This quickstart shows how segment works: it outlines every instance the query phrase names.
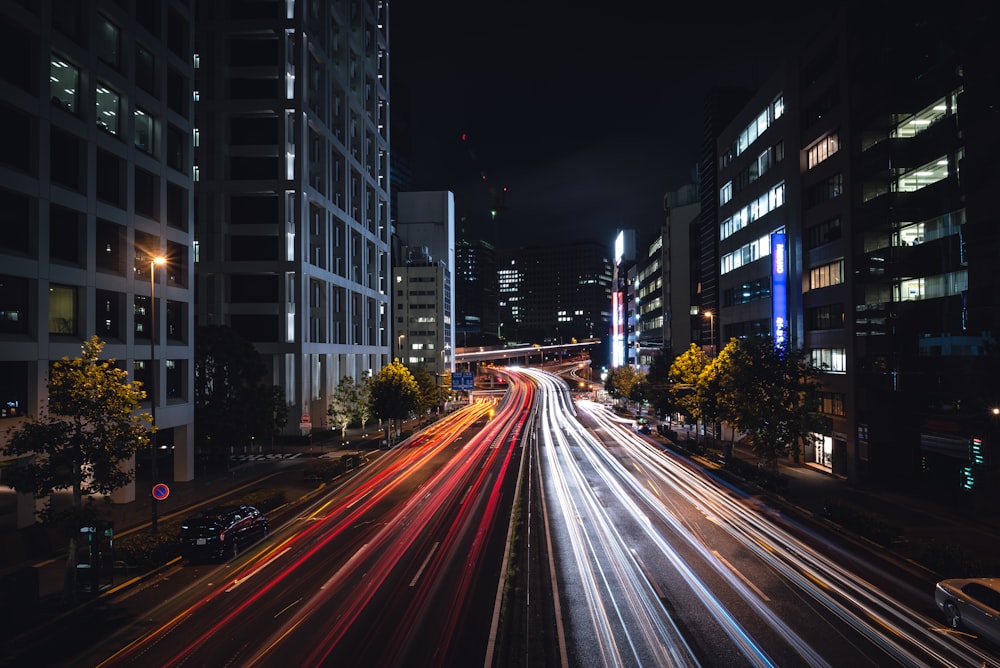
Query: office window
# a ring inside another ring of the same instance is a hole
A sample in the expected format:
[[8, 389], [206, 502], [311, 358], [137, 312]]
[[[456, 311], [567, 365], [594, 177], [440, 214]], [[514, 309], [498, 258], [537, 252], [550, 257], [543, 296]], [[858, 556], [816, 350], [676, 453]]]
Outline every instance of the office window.
[[109, 152], [98, 148], [96, 152], [96, 196], [100, 201], [112, 204], [121, 209], [124, 205], [124, 184], [125, 164], [123, 159]]
[[0, 248], [15, 253], [26, 256], [33, 253], [33, 241], [36, 236], [35, 215], [36, 201], [23, 194], [0, 189], [0, 225], [3, 229], [3, 234], [0, 234]]
[[48, 323], [49, 334], [60, 335], [75, 335], [77, 326], [77, 291], [75, 287], [62, 285], [52, 284], [49, 288], [48, 306], [49, 310]]
[[809, 289], [812, 290], [840, 284], [844, 282], [844, 261], [841, 259], [834, 262], [826, 264], [810, 269], [810, 278]]
[[833, 132], [819, 141], [807, 151], [807, 169], [811, 169], [825, 160], [839, 150], [839, 141], [837, 132]]
[[52, 25], [58, 30], [78, 43], [81, 43], [81, 31], [83, 4], [77, 0], [53, 0], [52, 5]]
[[823, 348], [810, 350], [811, 363], [817, 368], [825, 372], [834, 373], [842, 373], [846, 372], [846, 349], [840, 348]]
[[0, 333], [7, 334], [27, 334], [28, 330], [28, 279], [0, 274]]
[[159, 179], [156, 175], [136, 167], [134, 174], [134, 200], [135, 212], [159, 221]]
[[837, 174], [827, 179], [806, 189], [806, 208], [815, 206], [840, 196], [843, 192], [843, 174]]
[[813, 249], [841, 238], [841, 219], [838, 217], [824, 221], [805, 230], [804, 241], [806, 249]]
[[166, 304], [166, 335], [168, 340], [178, 342], [184, 342], [186, 337], [186, 304], [183, 302], [168, 300]]
[[105, 340], [123, 340], [124, 322], [122, 315], [123, 294], [111, 291], [96, 289], [95, 294], [95, 324], [97, 336]]
[[104, 62], [116, 69], [120, 69], [120, 31], [117, 25], [116, 25], [106, 17], [102, 15], [98, 15], [96, 40], [96, 49], [98, 57]]
[[167, 164], [171, 167], [183, 173], [187, 173], [187, 153], [188, 135], [171, 124], [167, 125]]
[[109, 221], [97, 218], [96, 225], [96, 266], [98, 270], [118, 275], [124, 275], [124, 257], [123, 253], [125, 234], [125, 228]]
[[142, 295], [135, 295], [133, 305], [133, 314], [134, 332], [137, 338], [143, 338], [148, 341], [150, 336], [151, 326], [150, 315], [151, 317], [150, 297]]
[[831, 304], [807, 309], [805, 315], [805, 321], [806, 329], [810, 331], [843, 328], [844, 324], [844, 309], [843, 304]]
[[71, 64], [61, 57], [53, 54], [50, 59], [50, 92], [52, 104], [75, 114], [78, 112], [77, 100], [80, 74], [79, 69]]
[[112, 134], [117, 135], [119, 131], [119, 109], [120, 99], [118, 94], [110, 88], [99, 84], [96, 89], [96, 121], [98, 126]]
[[166, 359], [165, 362], [165, 389], [168, 398], [179, 399], [185, 398], [185, 389], [186, 385], [184, 376], [185, 360]]
[[827, 415], [840, 416], [845, 416], [846, 412], [844, 406], [844, 396], [842, 393], [824, 392], [819, 392], [818, 396], [820, 403], [820, 412]]
[[81, 253], [84, 246], [83, 241], [83, 215], [79, 212], [53, 204], [50, 208], [49, 215], [49, 254], [53, 261], [77, 265], [81, 265]]
[[136, 44], [135, 73], [136, 82], [137, 86], [143, 90], [156, 96], [156, 70], [155, 57], [152, 52], [141, 45]]
[[26, 407], [28, 396], [28, 362], [18, 362], [6, 361], [0, 363], [0, 418], [10, 418], [23, 417], [26, 413]]
[[83, 170], [82, 159], [85, 149], [80, 139], [73, 135], [53, 127], [50, 133], [50, 177], [52, 182], [76, 191], [82, 191], [83, 180], [82, 175]]
[[183, 74], [168, 66], [167, 75], [167, 103], [169, 108], [183, 116], [187, 116], [188, 111], [191, 98], [188, 91], [189, 87], [188, 79]]
[[155, 138], [154, 136], [155, 122], [152, 116], [148, 114], [141, 109], [137, 108], [134, 113], [135, 121], [135, 146], [141, 150], [155, 156], [154, 143]]

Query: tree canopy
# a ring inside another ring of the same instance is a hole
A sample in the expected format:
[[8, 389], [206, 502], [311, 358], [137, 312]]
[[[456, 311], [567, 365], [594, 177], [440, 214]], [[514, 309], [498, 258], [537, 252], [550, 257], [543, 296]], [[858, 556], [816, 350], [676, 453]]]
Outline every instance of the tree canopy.
[[[81, 526], [86, 526], [100, 519], [91, 495], [107, 495], [134, 480], [134, 469], [128, 463], [138, 451], [149, 446], [150, 414], [137, 412], [146, 395], [138, 381], [129, 381], [127, 372], [117, 366], [115, 359], [99, 360], [105, 343], [95, 336], [83, 343], [81, 355], [73, 359], [66, 357], [52, 365], [48, 381], [48, 406], [8, 431], [9, 441], [3, 448], [4, 455], [23, 459], [16, 465], [4, 470], [4, 482], [19, 492], [49, 498], [40, 516], [44, 523], [60, 526], [66, 531], [70, 542], [65, 593], [67, 597], [75, 595], [75, 542]], [[66, 489], [72, 490], [71, 506], [66, 512], [52, 508], [52, 492]], [[89, 497], [87, 507], [83, 503], [84, 497]]]
[[371, 405], [374, 415], [380, 419], [403, 419], [416, 410], [419, 404], [420, 389], [410, 370], [397, 360], [383, 367], [371, 381], [370, 389]]
[[194, 393], [195, 430], [200, 442], [215, 460], [227, 457], [229, 446], [247, 444], [252, 436], [272, 434], [278, 424], [287, 421], [287, 408], [282, 394], [262, 381], [268, 369], [253, 344], [243, 338], [233, 329], [223, 326], [207, 326], [197, 329], [195, 348]]

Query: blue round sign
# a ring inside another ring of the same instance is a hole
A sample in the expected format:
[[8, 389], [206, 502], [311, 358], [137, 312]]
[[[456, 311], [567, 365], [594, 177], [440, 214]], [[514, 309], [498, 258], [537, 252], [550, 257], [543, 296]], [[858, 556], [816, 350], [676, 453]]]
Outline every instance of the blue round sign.
[[152, 489], [152, 495], [155, 499], [160, 500], [166, 499], [169, 495], [170, 491], [168, 486], [164, 484], [156, 484]]

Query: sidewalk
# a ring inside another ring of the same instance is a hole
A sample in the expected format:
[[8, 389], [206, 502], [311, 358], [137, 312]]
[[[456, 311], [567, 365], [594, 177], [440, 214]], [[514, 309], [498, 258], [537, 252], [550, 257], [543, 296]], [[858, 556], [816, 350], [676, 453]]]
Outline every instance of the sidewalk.
[[[305, 476], [307, 464], [319, 457], [339, 458], [346, 454], [377, 451], [384, 433], [370, 426], [366, 429], [349, 430], [342, 440], [338, 434], [323, 442], [316, 441], [311, 445], [287, 445], [270, 454], [266, 446], [255, 451], [235, 455], [227, 470], [207, 472], [199, 469], [191, 481], [167, 481], [170, 491], [169, 496], [157, 504], [158, 526], [194, 513], [199, 507], [220, 505], [245, 495], [255, 488], [282, 489], [288, 502], [293, 502], [317, 488], [319, 484]], [[16, 496], [11, 490], [0, 493], [0, 577], [37, 581], [37, 595], [27, 592], [28, 582], [18, 582], [16, 592], [0, 588], [0, 603], [8, 598], [24, 600], [25, 595], [40, 602], [60, 596], [64, 585], [67, 539], [56, 530], [36, 524], [19, 530], [16, 525]], [[150, 487], [149, 478], [138, 481], [136, 500], [113, 505], [111, 517], [116, 538], [138, 531], [148, 531], [152, 518], [151, 496], [137, 492]], [[127, 579], [116, 574], [114, 582]]]

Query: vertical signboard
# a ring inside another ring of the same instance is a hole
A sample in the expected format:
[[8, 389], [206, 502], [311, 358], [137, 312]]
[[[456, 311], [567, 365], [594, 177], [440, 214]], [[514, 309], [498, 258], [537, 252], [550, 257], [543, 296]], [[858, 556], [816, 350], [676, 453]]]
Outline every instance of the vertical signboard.
[[786, 344], [788, 315], [787, 308], [787, 286], [786, 237], [785, 233], [773, 233], [770, 238], [771, 244], [772, 273], [771, 277], [772, 321], [772, 335], [776, 346]]

